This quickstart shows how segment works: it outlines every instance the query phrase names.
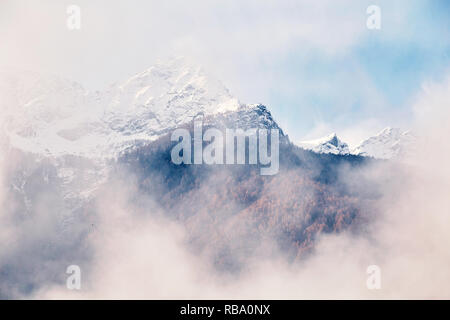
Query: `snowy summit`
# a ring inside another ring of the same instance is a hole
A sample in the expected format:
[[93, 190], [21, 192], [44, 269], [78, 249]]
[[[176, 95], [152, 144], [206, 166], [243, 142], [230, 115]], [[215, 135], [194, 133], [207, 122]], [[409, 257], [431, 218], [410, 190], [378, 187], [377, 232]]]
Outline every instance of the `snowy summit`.
[[0, 72], [0, 93], [2, 110], [6, 110], [6, 121], [3, 125], [11, 145], [24, 151], [47, 156], [74, 155], [99, 158], [113, 158], [122, 151], [141, 142], [154, 140], [180, 124], [186, 123], [199, 115], [210, 115], [239, 110], [240, 104], [220, 82], [207, 76], [201, 68], [190, 64], [182, 57], [165, 62], [161, 62], [102, 92], [88, 92], [80, 84], [53, 76], [45, 76], [30, 72]]
[[356, 155], [373, 157], [379, 159], [389, 159], [402, 157], [410, 152], [413, 145], [417, 138], [408, 131], [403, 131], [398, 128], [393, 128], [387, 127], [377, 134], [362, 141], [356, 148], [352, 149], [349, 148], [348, 144], [340, 140], [335, 133], [319, 139], [307, 141], [301, 141], [297, 143], [299, 147], [319, 153], [324, 153], [340, 155], [352, 154]]
[[369, 156], [380, 159], [389, 159], [403, 156], [410, 148], [416, 139], [409, 131], [402, 131], [398, 128], [393, 128], [387, 127], [377, 134], [363, 141], [359, 146], [354, 149], [352, 153], [357, 154], [355, 155]]
[[300, 141], [297, 145], [305, 149], [313, 151], [319, 153], [326, 153], [340, 155], [348, 154], [350, 153], [348, 145], [337, 137], [336, 133], [333, 133], [325, 137], [313, 140], [305, 141]]

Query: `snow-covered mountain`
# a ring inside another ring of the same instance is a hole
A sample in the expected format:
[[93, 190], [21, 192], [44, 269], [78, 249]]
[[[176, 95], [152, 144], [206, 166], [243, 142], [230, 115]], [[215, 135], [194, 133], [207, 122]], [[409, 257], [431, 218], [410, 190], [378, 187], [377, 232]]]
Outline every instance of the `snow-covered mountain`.
[[[90, 92], [77, 83], [56, 76], [13, 70], [0, 70], [0, 107], [3, 113], [0, 119], [0, 136], [7, 145], [7, 149], [20, 151], [38, 162], [42, 161], [56, 169], [56, 174], [63, 182], [63, 193], [67, 194], [66, 199], [73, 198], [75, 203], [80, 197], [85, 198], [108, 177], [109, 161], [116, 159], [124, 153], [145, 145], [170, 132], [178, 126], [188, 123], [195, 118], [202, 117], [207, 125], [218, 125], [246, 129], [252, 127], [279, 128], [266, 106], [241, 104], [220, 82], [207, 75], [200, 67], [191, 64], [182, 57], [164, 62], [160, 62], [146, 70], [110, 87], [102, 92]], [[17, 180], [18, 189], [29, 178], [27, 172], [35, 169], [20, 171]]]
[[349, 146], [346, 143], [342, 141], [337, 137], [336, 133], [333, 133], [325, 137], [313, 140], [305, 141], [301, 141], [296, 144], [305, 149], [313, 151], [319, 153], [326, 153], [338, 155], [350, 154]]
[[187, 64], [183, 57], [164, 63], [160, 63], [118, 84], [112, 86], [104, 92], [88, 92], [80, 84], [55, 77], [44, 77], [35, 73], [26, 72], [0, 73], [0, 90], [3, 103], [2, 110], [7, 110], [4, 127], [12, 145], [19, 149], [38, 154], [50, 156], [76, 155], [92, 158], [113, 158], [129, 147], [147, 141], [151, 141], [179, 125], [188, 122], [198, 115], [211, 115], [253, 108], [240, 104], [221, 83], [207, 76], [201, 68]]
[[355, 155], [369, 156], [380, 159], [388, 159], [400, 157], [410, 152], [416, 139], [416, 138], [410, 131], [402, 131], [398, 128], [393, 128], [387, 127], [376, 135], [365, 140], [351, 152]]
[[387, 127], [376, 135], [368, 138], [363, 141], [356, 147], [352, 149], [349, 148], [348, 144], [339, 139], [335, 133], [319, 139], [307, 141], [301, 141], [296, 143], [299, 147], [319, 153], [323, 153], [343, 155], [351, 154], [355, 155], [368, 156], [379, 159], [387, 159], [398, 158], [410, 153], [417, 138], [410, 131], [403, 131], [398, 128], [393, 128]]
[[[0, 141], [10, 145], [2, 150], [8, 166], [6, 181], [10, 183], [6, 200], [19, 232], [16, 238], [25, 248], [21, 253], [38, 261], [36, 265], [47, 265], [43, 272], [53, 275], [61, 273], [71, 261], [89, 261], [91, 252], [86, 248], [99, 221], [99, 211], [110, 213], [109, 205], [103, 208], [104, 201], [120, 195], [115, 186], [125, 186], [119, 193], [128, 193], [127, 184], [131, 181], [137, 212], [163, 214], [185, 225], [187, 242], [198, 252], [205, 252], [214, 266], [223, 271], [239, 272], [246, 262], [246, 252], [257, 252], [269, 237], [296, 260], [306, 256], [320, 233], [331, 233], [359, 225], [358, 218], [368, 210], [360, 210], [367, 192], [360, 195], [358, 186], [337, 192], [335, 182], [339, 176], [338, 163], [358, 166], [362, 158], [319, 156], [311, 152], [301, 152], [287, 143], [280, 143], [280, 172], [274, 177], [260, 176], [258, 166], [177, 166], [169, 161], [173, 143], [167, 134], [176, 127], [185, 125], [200, 116], [207, 126], [234, 128], [279, 128], [281, 141], [289, 141], [266, 107], [260, 104], [241, 104], [218, 82], [210, 78], [200, 69], [178, 59], [156, 65], [102, 92], [89, 92], [77, 83], [56, 77], [27, 72], [0, 72], [0, 107], [3, 112], [0, 121]], [[48, 275], [31, 276], [30, 267], [14, 255], [0, 261], [0, 283], [10, 285], [13, 289], [19, 282], [23, 288], [40, 289], [35, 279], [47, 279]], [[323, 139], [304, 142], [305, 148], [324, 153], [349, 154], [349, 146], [333, 134]], [[134, 207], [124, 211], [132, 218]], [[29, 225], [46, 227], [29, 229]], [[4, 295], [0, 285], [0, 298]]]
[[160, 63], [144, 71], [113, 87], [106, 93], [108, 97], [104, 115], [102, 119], [116, 135], [115, 141], [127, 142], [139, 140], [152, 140], [181, 124], [186, 123], [200, 115], [212, 115], [239, 110], [241, 105], [220, 82], [210, 77], [199, 67], [188, 64], [183, 57], [164, 63]]
[[[79, 156], [100, 161], [117, 158], [124, 151], [150, 142], [199, 116], [205, 117], [211, 121], [221, 121], [241, 128], [266, 126], [278, 128], [267, 108], [261, 105], [250, 105], [242, 104], [218, 81], [211, 77], [199, 67], [191, 64], [183, 57], [164, 62], [160, 62], [144, 71], [135, 75], [124, 81], [110, 86], [107, 90], [91, 92], [85, 89], [78, 83], [54, 76], [44, 76], [34, 72], [0, 71], [0, 105], [3, 115], [1, 124], [12, 147], [44, 157]], [[415, 139], [411, 133], [392, 128], [386, 128], [378, 134], [365, 140], [353, 150], [334, 133], [320, 139], [297, 142], [298, 146], [315, 152], [339, 155], [353, 154], [383, 159], [401, 156]]]
[[[42, 157], [79, 156], [101, 161], [117, 158], [123, 151], [151, 142], [178, 126], [189, 122], [200, 115], [212, 121], [220, 121], [243, 128], [251, 126], [278, 127], [266, 107], [259, 105], [250, 105], [242, 104], [218, 81], [208, 76], [200, 67], [190, 64], [183, 57], [164, 62], [160, 62], [144, 71], [114, 85], [102, 92], [90, 92], [77, 83], [54, 76], [43, 76], [34, 72], [0, 71], [0, 106], [3, 112], [2, 127], [11, 146], [20, 150], [38, 155]], [[392, 128], [386, 128], [378, 134], [365, 140], [353, 150], [334, 133], [320, 139], [297, 142], [298, 146], [315, 152], [339, 155], [353, 154], [384, 159], [400, 156], [415, 139], [411, 133]]]

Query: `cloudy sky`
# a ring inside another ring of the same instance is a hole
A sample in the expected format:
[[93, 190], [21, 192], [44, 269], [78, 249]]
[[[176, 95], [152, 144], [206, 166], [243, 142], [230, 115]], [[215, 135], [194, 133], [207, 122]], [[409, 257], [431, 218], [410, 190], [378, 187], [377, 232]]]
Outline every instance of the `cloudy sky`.
[[[0, 66], [31, 70], [56, 74], [78, 81], [89, 89], [96, 90], [148, 68], [158, 59], [182, 55], [192, 58], [225, 84], [235, 96], [245, 103], [262, 103], [268, 105], [278, 121], [293, 140], [315, 138], [334, 131], [353, 144], [387, 126], [397, 126], [408, 129], [412, 115], [411, 102], [419, 94], [422, 84], [429, 81], [441, 81], [450, 69], [450, 2], [442, 0], [350, 1], [343, 0], [297, 1], [206, 1], [104, 1], [70, 0], [13, 1], [1, 0], [0, 5]], [[381, 8], [381, 30], [370, 30], [366, 27], [367, 7], [374, 4]], [[66, 25], [68, 15], [65, 10], [73, 3], [81, 8], [81, 30], [69, 30]]]

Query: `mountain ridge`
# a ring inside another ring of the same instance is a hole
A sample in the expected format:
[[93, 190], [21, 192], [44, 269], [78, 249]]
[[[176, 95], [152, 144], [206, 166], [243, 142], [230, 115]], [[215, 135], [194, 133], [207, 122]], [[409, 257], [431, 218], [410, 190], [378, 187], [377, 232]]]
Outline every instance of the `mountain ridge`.
[[407, 154], [417, 138], [409, 131], [403, 131], [399, 128], [386, 127], [378, 133], [364, 140], [354, 148], [350, 148], [347, 143], [343, 142], [334, 132], [327, 136], [313, 140], [303, 141], [297, 142], [296, 145], [304, 149], [313, 151], [317, 153], [325, 153], [339, 155], [346, 155], [350, 154], [368, 157], [372, 157], [378, 159], [388, 159], [399, 158]]
[[[161, 62], [120, 82], [111, 85], [107, 90], [91, 92], [85, 89], [79, 83], [54, 76], [43, 76], [36, 72], [9, 73], [5, 71], [0, 72], [0, 93], [3, 110], [6, 110], [6, 120], [3, 127], [12, 146], [24, 151], [45, 156], [55, 157], [70, 155], [80, 156], [98, 160], [114, 159], [127, 150], [150, 142], [181, 125], [188, 123], [200, 115], [209, 119], [216, 118], [226, 122], [229, 126], [246, 128], [263, 126], [280, 128], [276, 123], [267, 107], [260, 104], [244, 104], [230, 94], [225, 86], [205, 73], [201, 67], [190, 64], [185, 58], [180, 57], [169, 61]], [[414, 142], [414, 137], [411, 133], [388, 127], [377, 134], [366, 139], [355, 148], [351, 148], [334, 133], [319, 139], [297, 142], [296, 146], [319, 153], [328, 153], [336, 155], [352, 154], [383, 159], [395, 158], [404, 154], [406, 149]]]

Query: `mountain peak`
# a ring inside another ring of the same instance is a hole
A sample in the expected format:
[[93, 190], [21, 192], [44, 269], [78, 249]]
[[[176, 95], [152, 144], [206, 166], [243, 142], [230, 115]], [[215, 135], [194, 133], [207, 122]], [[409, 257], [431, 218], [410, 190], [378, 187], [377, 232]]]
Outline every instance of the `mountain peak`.
[[[19, 149], [34, 153], [54, 156], [75, 155], [101, 159], [114, 157], [130, 147], [152, 141], [174, 129], [193, 120], [200, 114], [211, 117], [236, 119], [232, 125], [273, 127], [277, 126], [266, 106], [242, 104], [232, 96], [223, 84], [183, 57], [158, 62], [154, 66], [134, 75], [102, 92], [89, 93], [80, 86], [66, 81], [43, 81], [40, 75], [33, 75], [32, 80], [24, 82], [21, 78], [15, 81], [0, 76], [0, 99], [9, 105], [11, 110], [26, 110], [26, 112], [16, 112], [11, 115], [7, 134], [12, 145]], [[28, 94], [21, 94], [21, 100], [16, 99], [18, 89]]]
[[403, 131], [399, 128], [386, 127], [377, 134], [361, 142], [361, 144], [353, 150], [354, 154], [365, 156], [370, 156], [381, 159], [388, 159], [400, 156], [406, 152], [416, 139], [409, 131]]
[[333, 133], [321, 138], [313, 140], [303, 141], [298, 142], [297, 145], [305, 149], [320, 153], [343, 154], [348, 154], [350, 153], [348, 145], [344, 142], [339, 139], [336, 133]]
[[187, 74], [201, 76], [205, 76], [202, 68], [198, 65], [189, 61], [183, 57], [176, 57], [176, 58], [161, 60], [157, 60], [156, 63], [144, 70], [130, 77], [123, 82], [118, 86], [122, 88], [125, 87], [130, 83], [137, 81], [139, 81], [142, 83], [149, 80], [160, 79], [160, 81], [170, 81], [175, 83], [181, 77]]
[[338, 138], [336, 133], [332, 133], [327, 137], [328, 139], [328, 143], [329, 143], [334, 146], [336, 147], [340, 147], [339, 146], [341, 142]]
[[159, 135], [168, 129], [193, 120], [198, 114], [213, 115], [230, 111], [236, 111], [241, 107], [238, 99], [234, 98], [223, 84], [203, 71], [201, 67], [191, 63], [183, 57], [159, 62], [146, 70], [131, 77], [111, 90], [106, 109], [106, 121], [112, 124], [114, 130], [121, 132], [127, 135], [150, 136]]
[[156, 115], [162, 117], [162, 125], [166, 126], [169, 121], [165, 116], [168, 112], [174, 123], [182, 122], [185, 118], [194, 116], [199, 113], [211, 114], [236, 110], [240, 105], [237, 99], [233, 97], [223, 84], [206, 73], [201, 67], [189, 62], [186, 58], [180, 57], [174, 59], [159, 61], [154, 65], [142, 72], [132, 76], [111, 90], [111, 103], [107, 110], [118, 115], [129, 114], [139, 114], [150, 111]]

